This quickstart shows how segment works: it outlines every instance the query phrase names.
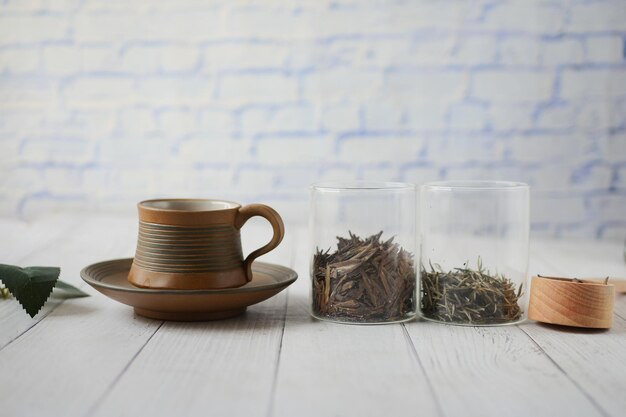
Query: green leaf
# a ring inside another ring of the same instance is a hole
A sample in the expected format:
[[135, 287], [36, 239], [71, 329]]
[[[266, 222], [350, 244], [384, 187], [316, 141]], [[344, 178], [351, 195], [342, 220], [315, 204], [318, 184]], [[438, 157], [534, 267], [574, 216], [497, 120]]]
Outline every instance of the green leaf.
[[54, 267], [32, 267], [22, 268], [15, 266], [0, 264], [0, 279], [6, 287], [32, 318], [36, 315], [49, 297], [58, 279], [60, 272], [60, 268]]
[[62, 290], [61, 293], [54, 292], [55, 297], [67, 299], [74, 298], [88, 297], [90, 295], [76, 287], [60, 280], [58, 280], [56, 284], [55, 289]]

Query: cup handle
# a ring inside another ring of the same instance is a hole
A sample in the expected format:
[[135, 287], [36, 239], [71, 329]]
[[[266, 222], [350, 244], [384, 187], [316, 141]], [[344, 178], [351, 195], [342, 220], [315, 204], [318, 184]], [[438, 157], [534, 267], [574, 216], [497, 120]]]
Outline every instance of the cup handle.
[[248, 219], [255, 216], [259, 216], [263, 217], [269, 221], [273, 229], [273, 237], [269, 243], [250, 253], [244, 261], [244, 267], [247, 281], [250, 282], [252, 279], [252, 262], [258, 257], [272, 250], [278, 246], [284, 237], [284, 225], [281, 217], [276, 211], [267, 205], [259, 204], [250, 204], [240, 208], [235, 221], [235, 226], [238, 230], [245, 224]]

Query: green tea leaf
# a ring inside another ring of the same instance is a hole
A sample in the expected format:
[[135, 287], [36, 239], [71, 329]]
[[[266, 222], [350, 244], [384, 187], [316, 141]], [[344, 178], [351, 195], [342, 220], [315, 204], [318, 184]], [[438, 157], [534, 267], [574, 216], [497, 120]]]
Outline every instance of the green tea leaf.
[[32, 267], [22, 268], [15, 266], [0, 264], [0, 279], [6, 287], [32, 318], [36, 315], [49, 297], [58, 279], [60, 272], [60, 268], [54, 267]]
[[76, 287], [60, 280], [58, 280], [55, 287], [55, 290], [61, 290], [61, 292], [54, 291], [54, 296], [58, 298], [62, 298], [66, 299], [75, 298], [87, 297], [90, 295]]

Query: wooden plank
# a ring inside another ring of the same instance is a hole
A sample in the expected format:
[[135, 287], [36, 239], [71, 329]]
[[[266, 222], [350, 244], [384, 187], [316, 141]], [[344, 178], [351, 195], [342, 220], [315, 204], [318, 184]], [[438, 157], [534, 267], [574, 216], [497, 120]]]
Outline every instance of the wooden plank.
[[0, 390], [9, 400], [3, 406], [2, 414], [9, 416], [83, 416], [103, 394], [157, 329], [161, 322], [131, 316], [127, 306], [115, 304], [102, 297], [94, 297], [74, 300], [60, 305], [43, 320], [0, 352], [0, 365], [6, 377], [0, 378]]
[[406, 325], [436, 397], [441, 405], [444, 416], [468, 415], [483, 416], [551, 416], [558, 415], [581, 416], [597, 416], [602, 415], [588, 399], [584, 397], [574, 383], [522, 332], [516, 326], [500, 327], [471, 327], [443, 325], [429, 322], [414, 322]]
[[308, 271], [309, 251], [305, 231], [302, 231], [298, 242], [296, 267], [301, 278], [289, 295], [287, 315], [277, 377], [269, 416], [369, 416], [413, 414], [438, 415], [437, 404], [431, 394], [429, 384], [413, 352], [412, 347], [401, 325], [365, 326], [335, 324], [313, 320], [309, 315], [309, 301], [308, 294], [310, 282]]
[[[1, 262], [21, 266], [27, 266], [44, 265], [38, 257], [41, 253], [45, 253], [57, 244], [64, 235], [76, 225], [76, 219], [67, 217], [55, 219], [51, 222], [26, 223], [21, 221], [4, 219], [0, 222], [0, 233], [5, 236], [10, 236], [10, 238], [0, 239], [0, 252], [2, 256]], [[26, 313], [15, 299], [0, 300], [0, 350], [35, 325], [61, 303], [58, 299], [51, 299], [33, 319]], [[58, 258], [56, 263], [50, 264], [55, 266], [60, 264]]]
[[[154, 371], [175, 387], [179, 384], [175, 373], [188, 374], [190, 381], [199, 376], [189, 366], [191, 362], [198, 366], [202, 361], [211, 367], [216, 366], [222, 371], [215, 373], [213, 382], [207, 384], [203, 374], [198, 380], [204, 385], [191, 384], [182, 386], [202, 398], [202, 389], [230, 390], [232, 399], [242, 390], [256, 390], [256, 378], [246, 377], [247, 369], [253, 369], [255, 363], [265, 363], [273, 370], [280, 340], [286, 295], [251, 308], [245, 317], [232, 321], [192, 324], [168, 323], [163, 334], [157, 332], [162, 322], [142, 318], [134, 315], [128, 306], [121, 305], [99, 294], [89, 298], [68, 301], [59, 306], [37, 325], [0, 352], [0, 366], [11, 378], [0, 379], [0, 391], [12, 401], [2, 411], [8, 415], [23, 416], [39, 415], [56, 416], [86, 415], [94, 412], [107, 414], [111, 410], [118, 410], [113, 416], [130, 410], [140, 394], [157, 407], [166, 407], [169, 396], [154, 397], [154, 392], [146, 386], [133, 387], [133, 396], [127, 403], [115, 401], [117, 382], [124, 383], [127, 370]], [[61, 259], [71, 278], [86, 263], [123, 256], [134, 247], [134, 231], [125, 220], [98, 218], [88, 221], [65, 241], [52, 248], [44, 255], [38, 255], [38, 259]], [[245, 382], [245, 386], [225, 386], [224, 381], [244, 350], [250, 358], [240, 362], [237, 382]], [[291, 251], [290, 238], [286, 236], [286, 242], [281, 251], [272, 252], [275, 260], [289, 260]], [[159, 351], [176, 351], [180, 348], [188, 350], [180, 356], [168, 358]], [[136, 358], [153, 359], [152, 367], [133, 365]], [[232, 405], [217, 395], [214, 400], [223, 407]], [[215, 351], [231, 355], [231, 360], [215, 357]], [[176, 371], [166, 365], [178, 362], [181, 367]], [[101, 242], [93, 245], [93, 236], [100, 236]], [[164, 380], [154, 379], [154, 383], [162, 384]], [[152, 337], [156, 343], [146, 345]], [[180, 346], [175, 341], [185, 339]], [[273, 371], [269, 371], [269, 379], [273, 378]], [[256, 236], [253, 230], [251, 240]], [[156, 350], [156, 356], [149, 355]]]
[[444, 415], [471, 415], [490, 416], [517, 415], [548, 416], [555, 415], [586, 416], [603, 415], [593, 402], [584, 396], [578, 386], [531, 340], [516, 326], [492, 327], [472, 327], [444, 325], [423, 321], [405, 324], [409, 334]]
[[[200, 323], [184, 323], [166, 322], [159, 330], [115, 384], [94, 407], [95, 416], [130, 416], [143, 415], [160, 416], [183, 415], [224, 415], [263, 416], [267, 413], [284, 327], [287, 292], [282, 292], [278, 296], [249, 308], [245, 316], [224, 321]], [[280, 247], [264, 257], [263, 261], [292, 265], [293, 239], [289, 233]], [[246, 245], [250, 250], [269, 240], [265, 233], [248, 231], [250, 238]]]
[[[588, 330], [529, 323], [520, 327], [568, 376], [595, 405], [607, 416], [623, 416], [626, 408], [626, 398], [623, 394], [626, 389], [626, 362], [624, 358], [626, 342], [626, 321], [619, 314], [615, 318], [613, 328], [607, 331], [597, 330]], [[532, 249], [533, 259], [531, 270], [547, 275], [570, 276], [584, 277], [588, 276], [607, 275], [624, 276], [625, 271], [620, 252], [621, 245], [602, 242], [579, 242], [537, 242]], [[623, 295], [616, 305], [623, 309]]]
[[269, 396], [276, 365], [284, 321], [286, 294], [282, 293], [276, 297], [249, 309], [245, 316], [217, 322], [191, 323], [166, 322], [131, 364], [111, 390], [96, 404], [94, 416], [119, 416], [226, 415], [259, 416], [265, 415], [269, 402]]

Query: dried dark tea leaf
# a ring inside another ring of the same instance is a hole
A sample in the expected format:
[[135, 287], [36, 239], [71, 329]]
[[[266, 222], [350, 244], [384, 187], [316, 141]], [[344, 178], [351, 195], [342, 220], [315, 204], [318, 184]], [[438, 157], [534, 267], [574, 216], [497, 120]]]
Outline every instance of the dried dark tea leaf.
[[313, 282], [313, 312], [315, 316], [350, 322], [384, 322], [402, 320], [412, 316], [416, 309], [416, 276], [413, 255], [394, 242], [392, 238], [385, 241], [381, 241], [382, 231], [363, 240], [349, 231], [349, 238], [338, 237], [337, 250], [330, 254], [330, 249], [323, 251], [318, 248], [313, 258], [312, 272]]
[[438, 265], [429, 264], [429, 270], [421, 265], [421, 310], [424, 317], [444, 322], [480, 325], [509, 323], [517, 321], [521, 318], [522, 314], [518, 301], [522, 294], [522, 284], [517, 289], [512, 281], [501, 274], [492, 274], [484, 269], [480, 257], [477, 262], [477, 269], [470, 269], [466, 262], [462, 268], [456, 268], [446, 272]]

